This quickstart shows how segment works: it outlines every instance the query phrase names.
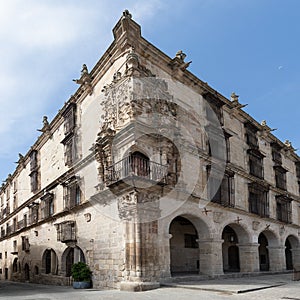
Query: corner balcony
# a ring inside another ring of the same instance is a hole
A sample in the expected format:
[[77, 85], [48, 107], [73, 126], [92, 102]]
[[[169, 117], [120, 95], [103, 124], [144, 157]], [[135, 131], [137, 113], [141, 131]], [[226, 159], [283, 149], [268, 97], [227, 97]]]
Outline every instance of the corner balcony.
[[118, 183], [126, 183], [127, 185], [131, 185], [139, 187], [143, 187], [152, 186], [157, 184], [162, 185], [166, 184], [166, 182], [168, 167], [167, 165], [163, 165], [153, 161], [150, 161], [146, 156], [142, 155], [131, 155], [126, 157], [107, 168], [106, 185], [110, 186], [114, 185]]

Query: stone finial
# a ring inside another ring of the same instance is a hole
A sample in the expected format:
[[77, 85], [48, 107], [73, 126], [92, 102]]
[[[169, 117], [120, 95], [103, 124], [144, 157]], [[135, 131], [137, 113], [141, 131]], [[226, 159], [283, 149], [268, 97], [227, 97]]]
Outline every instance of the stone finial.
[[285, 140], [284, 144], [285, 144], [288, 149], [293, 151], [297, 151], [297, 149], [295, 149], [292, 145], [292, 144], [289, 140]]
[[172, 68], [173, 70], [177, 70], [179, 69], [183, 71], [187, 69], [191, 63], [193, 61], [187, 62], [185, 62], [186, 54], [181, 50], [179, 50], [169, 64]]
[[42, 129], [38, 129], [38, 131], [45, 133], [50, 134], [50, 128], [51, 130], [50, 125], [51, 124], [49, 124], [47, 116], [43, 116], [43, 127]]
[[186, 54], [182, 52], [184, 51], [180, 50], [178, 52], [177, 50], [176, 56], [177, 58], [183, 62], [184, 62], [185, 57], [186, 59]]
[[271, 129], [267, 124], [267, 121], [266, 120], [262, 120], [261, 122], [262, 130], [268, 133], [272, 132], [273, 131], [278, 130], [275, 128]]
[[73, 81], [77, 84], [79, 84], [83, 86], [88, 92], [91, 95], [93, 91], [92, 84], [91, 85], [92, 78], [89, 72], [88, 73], [88, 69], [86, 65], [87, 64], [83, 64], [81, 72], [81, 77], [78, 79], [73, 79]]
[[128, 11], [130, 10], [125, 9], [127, 10], [124, 10], [123, 14], [123, 18], [133, 19], [132, 18], [132, 14]]
[[284, 144], [288, 147], [292, 147], [292, 143], [288, 140], [285, 140]]
[[232, 104], [230, 113], [230, 117], [232, 118], [232, 113], [247, 106], [249, 104], [243, 104], [239, 103], [239, 95], [236, 95], [235, 92], [232, 92], [230, 97], [231, 97]]
[[83, 74], [88, 74], [89, 72], [88, 73], [88, 69], [86, 65], [87, 64], [83, 64], [81, 72], [81, 76], [85, 75]]
[[21, 164], [24, 168], [24, 157], [20, 152], [18, 155], [18, 158], [19, 156], [18, 161], [14, 162], [17, 164]]
[[261, 125], [265, 127], [266, 126], [267, 126], [266, 120], [262, 120], [261, 123]]
[[239, 101], [238, 102], [239, 95], [236, 95], [235, 92], [232, 92], [231, 95], [231, 101], [234, 102], [238, 103]]
[[43, 116], [43, 125], [44, 127], [48, 127], [49, 125], [48, 119], [47, 116]]

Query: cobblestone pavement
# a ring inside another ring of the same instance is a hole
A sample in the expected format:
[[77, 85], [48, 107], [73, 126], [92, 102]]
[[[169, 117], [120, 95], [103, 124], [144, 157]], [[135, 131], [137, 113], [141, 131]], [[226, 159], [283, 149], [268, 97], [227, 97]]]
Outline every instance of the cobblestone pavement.
[[244, 278], [216, 280], [211, 280], [204, 282], [197, 282], [181, 284], [176, 287], [163, 287], [159, 289], [143, 292], [136, 293], [113, 290], [106, 291], [93, 289], [87, 290], [75, 290], [70, 287], [53, 286], [25, 283], [18, 283], [6, 281], [0, 281], [0, 299], [19, 300], [51, 300], [56, 299], [63, 300], [67, 299], [78, 300], [110, 299], [115, 300], [141, 300], [146, 299], [165, 300], [194, 300], [205, 299], [203, 300], [218, 299], [242, 299], [246, 300], [251, 299], [257, 299], [271, 300], [275, 299], [292, 300], [300, 300], [300, 282], [291, 280], [291, 275], [275, 275], [271, 276], [261, 276], [253, 278]]

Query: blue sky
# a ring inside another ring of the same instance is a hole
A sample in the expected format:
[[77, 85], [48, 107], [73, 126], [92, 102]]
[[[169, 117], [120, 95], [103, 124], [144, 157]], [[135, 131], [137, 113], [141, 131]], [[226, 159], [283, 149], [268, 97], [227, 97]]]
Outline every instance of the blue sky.
[[192, 60], [189, 70], [228, 98], [233, 90], [240, 96], [240, 102], [249, 104], [244, 110], [260, 121], [265, 119], [271, 128], [279, 128], [273, 133], [282, 140], [290, 140], [295, 148], [300, 148], [300, 96], [300, 0], [192, 0], [188, 1], [150, 0], [109, 1], [85, 0], [43, 0], [12, 0], [0, 2], [0, 53], [1, 57], [0, 80], [1, 95], [0, 100], [1, 113], [0, 124], [0, 179], [5, 180], [8, 173], [13, 173], [19, 152], [25, 154], [40, 134], [36, 129], [41, 128], [43, 115], [47, 115], [51, 120], [69, 97], [78, 88], [71, 80], [78, 77], [83, 63], [92, 68], [112, 41], [112, 29], [120, 17], [124, 9], [129, 9], [135, 21], [142, 25], [142, 35], [172, 58], [180, 48], [186, 53], [188, 61]]

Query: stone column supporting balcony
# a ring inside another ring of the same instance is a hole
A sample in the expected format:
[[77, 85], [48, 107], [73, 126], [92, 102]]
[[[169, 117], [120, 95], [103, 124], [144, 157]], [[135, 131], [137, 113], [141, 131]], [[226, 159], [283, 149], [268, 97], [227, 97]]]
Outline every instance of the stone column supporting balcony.
[[240, 272], [258, 272], [259, 270], [259, 257], [258, 250], [259, 244], [257, 243], [248, 243], [246, 244], [238, 244], [239, 251], [240, 265]]

